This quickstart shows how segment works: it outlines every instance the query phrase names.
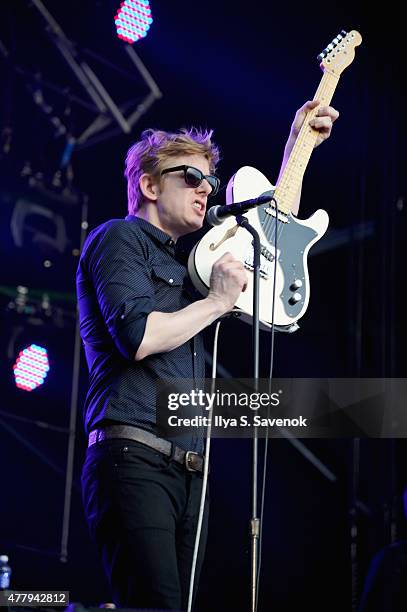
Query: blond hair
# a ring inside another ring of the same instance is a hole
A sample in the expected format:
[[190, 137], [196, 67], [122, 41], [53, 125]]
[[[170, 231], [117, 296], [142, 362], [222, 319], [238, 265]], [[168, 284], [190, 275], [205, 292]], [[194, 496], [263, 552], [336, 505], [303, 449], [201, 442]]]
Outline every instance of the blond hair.
[[213, 132], [196, 128], [184, 128], [175, 133], [151, 129], [146, 130], [142, 133], [141, 138], [138, 142], [131, 146], [127, 153], [125, 164], [125, 176], [128, 182], [128, 212], [133, 215], [143, 203], [143, 195], [140, 188], [139, 181], [142, 174], [147, 173], [158, 178], [167, 161], [173, 157], [184, 155], [202, 155], [208, 160], [211, 174], [215, 172], [220, 156], [218, 147], [211, 140]]

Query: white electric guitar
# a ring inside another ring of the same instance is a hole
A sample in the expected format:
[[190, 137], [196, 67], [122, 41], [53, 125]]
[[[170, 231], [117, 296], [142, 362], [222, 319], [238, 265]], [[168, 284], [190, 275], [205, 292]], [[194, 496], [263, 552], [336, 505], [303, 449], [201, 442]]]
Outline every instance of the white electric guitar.
[[[287, 331], [293, 331], [298, 328], [297, 322], [304, 314], [308, 306], [310, 294], [307, 257], [310, 247], [323, 236], [328, 226], [328, 214], [323, 210], [317, 210], [308, 220], [300, 220], [291, 214], [302, 180], [319, 132], [309, 126], [309, 121], [315, 116], [317, 108], [308, 113], [274, 194], [274, 202], [250, 210], [245, 215], [260, 235], [261, 244], [260, 295], [260, 320], [264, 326], [270, 327], [272, 320], [277, 328]], [[224, 253], [229, 252], [244, 264], [248, 271], [253, 271], [253, 254], [252, 237], [246, 230], [238, 225], [234, 217], [228, 217], [223, 223], [210, 230], [197, 244], [191, 252], [188, 263], [189, 274], [196, 288], [204, 295], [208, 293], [212, 266]], [[362, 38], [357, 31], [340, 33], [317, 59], [321, 60], [320, 66], [324, 73], [314, 98], [325, 106], [330, 104], [341, 73], [354, 59], [355, 47], [361, 44]], [[226, 198], [227, 204], [252, 199], [274, 188], [265, 176], [253, 167], [245, 166], [236, 173], [228, 183]], [[251, 322], [253, 303], [253, 273], [249, 274], [248, 287], [238, 298], [235, 308], [244, 320]], [[273, 320], [273, 292], [274, 275], [276, 284]], [[274, 246], [277, 232], [277, 250]]]

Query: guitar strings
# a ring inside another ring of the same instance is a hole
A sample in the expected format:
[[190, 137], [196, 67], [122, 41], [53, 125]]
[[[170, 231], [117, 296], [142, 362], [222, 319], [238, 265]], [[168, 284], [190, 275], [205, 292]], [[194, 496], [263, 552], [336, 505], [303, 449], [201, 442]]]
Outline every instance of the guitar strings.
[[[303, 177], [305, 169], [301, 171], [297, 170], [298, 163], [300, 158], [308, 157], [307, 164], [312, 152], [318, 134], [308, 127], [305, 121], [298, 136], [280, 183], [277, 187], [278, 191], [287, 190], [291, 190], [291, 187], [297, 183], [296, 192], [297, 195], [299, 188], [299, 184]], [[314, 99], [318, 99], [321, 103], [329, 104], [332, 99], [338, 80], [338, 79], [328, 72], [324, 72], [321, 81], [315, 94]], [[277, 232], [278, 241], [282, 240], [282, 236], [286, 223], [278, 219], [279, 210], [288, 215], [292, 207], [287, 208], [282, 205], [273, 198], [275, 203], [275, 218], [272, 213], [269, 218], [265, 212], [266, 217], [263, 222], [262, 227], [268, 239], [272, 236], [273, 224], [282, 223]], [[307, 115], [313, 118], [316, 114], [318, 106], [313, 114], [313, 110]], [[277, 259], [277, 253], [274, 258]]]
[[[286, 190], [290, 191], [293, 184], [301, 180], [305, 170], [300, 171], [296, 168], [302, 166], [299, 163], [299, 158], [304, 156], [304, 148], [308, 143], [309, 147], [306, 152], [309, 158], [312, 152], [312, 141], [318, 136], [315, 132], [309, 128], [306, 122], [304, 122], [288, 162], [281, 181], [277, 188], [278, 191], [282, 190]], [[338, 81], [337, 77], [328, 72], [325, 72], [313, 100], [317, 99], [323, 104], [329, 104], [333, 96]], [[290, 213], [290, 207], [286, 207], [282, 201], [279, 209], [286, 213]], [[318, 107], [308, 114], [308, 118], [313, 118], [316, 114]], [[294, 193], [298, 192], [299, 185], [297, 185]]]

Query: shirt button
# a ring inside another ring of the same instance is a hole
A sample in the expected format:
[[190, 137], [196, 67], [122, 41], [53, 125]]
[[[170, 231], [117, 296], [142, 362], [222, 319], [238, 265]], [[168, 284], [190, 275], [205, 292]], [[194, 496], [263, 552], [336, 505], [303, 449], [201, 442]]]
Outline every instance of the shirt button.
[[195, 357], [197, 354], [195, 350], [193, 354], [194, 354]]
[[172, 284], [174, 282], [172, 277], [171, 279], [170, 277], [169, 282], [170, 283]]

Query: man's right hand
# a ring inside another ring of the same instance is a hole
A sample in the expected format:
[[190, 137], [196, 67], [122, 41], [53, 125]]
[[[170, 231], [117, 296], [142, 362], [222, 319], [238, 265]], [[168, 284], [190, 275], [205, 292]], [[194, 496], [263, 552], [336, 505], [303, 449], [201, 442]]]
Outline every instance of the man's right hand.
[[220, 304], [225, 313], [232, 310], [241, 292], [246, 290], [248, 279], [247, 273], [243, 265], [240, 261], [235, 259], [231, 253], [227, 252], [219, 259], [214, 263], [210, 279], [210, 288], [208, 298], [212, 299]]
[[213, 266], [210, 282], [210, 288], [208, 296], [204, 299], [195, 302], [178, 311], [167, 313], [156, 311], [151, 312], [147, 318], [144, 336], [135, 356], [135, 361], [140, 361], [150, 355], [170, 351], [180, 346], [224, 314], [232, 310], [241, 292], [246, 289], [248, 280], [247, 274], [242, 263], [234, 258], [230, 253], [225, 253]]

